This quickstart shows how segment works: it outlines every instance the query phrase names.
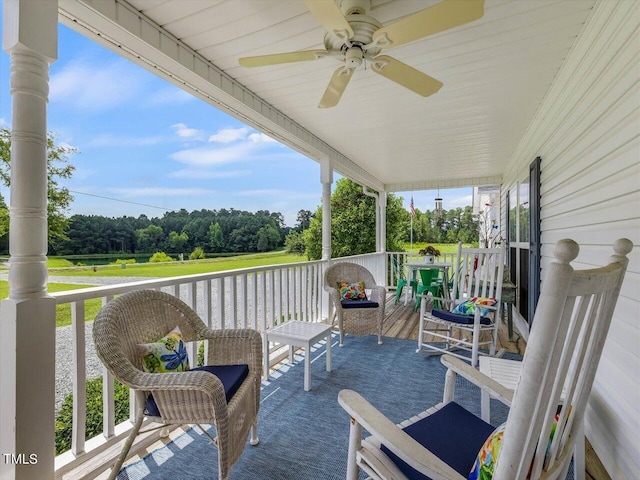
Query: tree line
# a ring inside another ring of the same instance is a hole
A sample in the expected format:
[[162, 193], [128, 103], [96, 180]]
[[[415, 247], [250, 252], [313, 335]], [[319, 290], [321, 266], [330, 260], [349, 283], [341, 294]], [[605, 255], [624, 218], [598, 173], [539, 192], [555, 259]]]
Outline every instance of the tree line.
[[149, 218], [145, 215], [134, 217], [125, 216], [115, 218], [93, 215], [73, 215], [69, 219], [64, 238], [53, 239], [50, 246], [50, 255], [64, 255], [107, 254], [114, 253], [143, 254], [158, 252], [188, 253], [199, 247], [205, 252], [219, 253], [232, 252], [264, 252], [276, 249], [283, 245], [284, 238], [289, 229], [285, 227], [282, 214], [263, 210], [254, 213], [232, 209], [209, 210], [205, 209], [189, 212], [184, 209], [168, 212], [157, 218]]

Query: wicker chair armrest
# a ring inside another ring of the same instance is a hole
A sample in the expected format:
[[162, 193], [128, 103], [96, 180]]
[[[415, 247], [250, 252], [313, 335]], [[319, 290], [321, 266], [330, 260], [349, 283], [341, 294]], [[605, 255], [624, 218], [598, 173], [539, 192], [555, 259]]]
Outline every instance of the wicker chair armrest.
[[225, 394], [223, 385], [219, 378], [205, 371], [194, 371], [163, 373], [148, 373], [139, 371], [127, 382], [132, 389], [151, 392], [158, 391], [167, 391], [171, 390], [178, 391], [199, 391], [214, 399], [225, 399]]
[[208, 356], [205, 363], [211, 365], [248, 364], [251, 371], [262, 373], [262, 336], [257, 330], [251, 329], [242, 329], [212, 330], [208, 329], [200, 334], [202, 339], [208, 342]]
[[380, 304], [383, 304], [385, 300], [386, 296], [386, 288], [383, 286], [376, 286], [378, 285], [371, 287], [371, 294], [369, 299], [372, 301], [377, 302]]
[[335, 288], [326, 286], [325, 288], [329, 295], [330, 300], [334, 305], [336, 309], [342, 309], [342, 307], [340, 299], [340, 295], [337, 289]]

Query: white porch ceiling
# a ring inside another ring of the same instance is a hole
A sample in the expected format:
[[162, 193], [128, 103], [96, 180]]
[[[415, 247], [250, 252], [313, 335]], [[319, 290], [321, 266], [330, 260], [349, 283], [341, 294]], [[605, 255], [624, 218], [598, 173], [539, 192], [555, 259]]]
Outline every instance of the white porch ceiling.
[[[390, 191], [499, 183], [507, 163], [532, 119], [590, 13], [595, 0], [486, 0], [484, 17], [480, 20], [383, 52], [443, 82], [443, 88], [433, 96], [423, 98], [370, 71], [356, 71], [338, 106], [331, 109], [318, 109], [317, 105], [338, 62], [330, 57], [314, 61], [246, 69], [238, 64], [239, 57], [323, 48], [324, 30], [299, 0], [110, 0], [114, 6], [110, 21], [118, 22], [118, 11], [136, 11], [146, 24], [153, 25], [190, 49], [346, 158], [347, 162], [336, 162], [339, 172], [374, 185], [382, 185]], [[371, 15], [384, 25], [436, 3], [436, 0], [372, 0]], [[121, 23], [110, 28], [107, 21], [83, 14], [105, 0], [60, 0], [61, 11], [71, 11], [72, 17], [88, 24], [91, 30], [113, 39], [118, 28], [136, 31]], [[123, 46], [148, 67], [155, 62], [136, 40]], [[259, 108], [242, 112], [258, 125], [265, 123]], [[358, 174], [358, 166], [367, 173], [370, 181]], [[82, 8], [73, 7], [72, 3], [82, 4]], [[114, 38], [121, 45], [123, 38]]]

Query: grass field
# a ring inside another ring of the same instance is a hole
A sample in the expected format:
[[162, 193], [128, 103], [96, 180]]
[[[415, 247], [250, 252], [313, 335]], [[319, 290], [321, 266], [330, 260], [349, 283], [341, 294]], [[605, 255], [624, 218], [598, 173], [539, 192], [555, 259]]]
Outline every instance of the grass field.
[[210, 259], [191, 261], [163, 263], [128, 264], [124, 270], [120, 265], [97, 267], [95, 272], [92, 266], [67, 268], [62, 269], [54, 268], [49, 269], [49, 275], [76, 276], [115, 277], [119, 276], [136, 277], [170, 277], [213, 272], [270, 265], [301, 262], [306, 261], [306, 257], [302, 256], [289, 254], [280, 251], [270, 253], [243, 255], [234, 257]]
[[[441, 244], [431, 243], [431, 244], [423, 242], [417, 243], [413, 242], [413, 249], [409, 243], [404, 243], [404, 247], [407, 252], [417, 253], [421, 249], [425, 248], [427, 245], [431, 245], [442, 253], [457, 253], [457, 244]], [[463, 244], [463, 247], [471, 247], [471, 244]]]

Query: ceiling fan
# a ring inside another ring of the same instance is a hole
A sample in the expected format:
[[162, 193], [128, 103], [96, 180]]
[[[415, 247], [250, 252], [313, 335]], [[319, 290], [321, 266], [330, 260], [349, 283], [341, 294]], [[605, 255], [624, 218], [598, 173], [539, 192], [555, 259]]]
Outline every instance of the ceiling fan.
[[443, 83], [389, 56], [380, 54], [382, 50], [399, 46], [481, 18], [484, 12], [484, 0], [445, 0], [385, 26], [368, 14], [371, 4], [371, 0], [342, 0], [340, 7], [332, 0], [303, 0], [308, 9], [327, 32], [324, 39], [325, 50], [308, 50], [240, 58], [238, 63], [245, 67], [255, 67], [320, 59], [324, 57], [334, 57], [343, 64], [334, 73], [318, 107], [329, 108], [337, 105], [355, 70], [363, 64], [369, 64], [371, 70], [424, 97], [429, 96], [439, 91]]

